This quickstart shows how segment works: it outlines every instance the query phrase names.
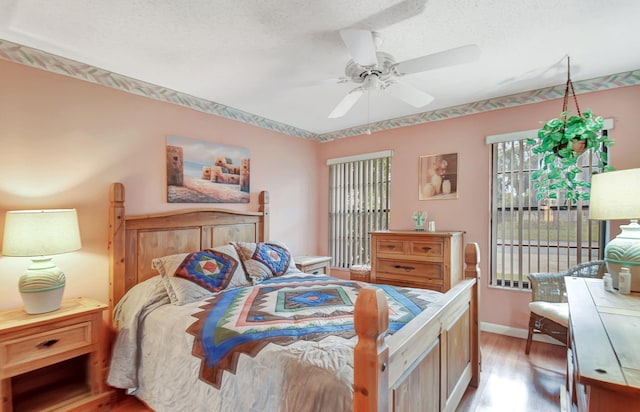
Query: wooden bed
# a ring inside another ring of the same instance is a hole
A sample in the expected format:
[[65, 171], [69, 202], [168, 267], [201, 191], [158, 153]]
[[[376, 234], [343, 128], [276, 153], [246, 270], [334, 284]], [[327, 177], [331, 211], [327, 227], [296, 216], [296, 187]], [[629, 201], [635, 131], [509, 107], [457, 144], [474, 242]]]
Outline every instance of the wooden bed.
[[[476, 387], [479, 379], [478, 280], [479, 251], [476, 243], [471, 243], [465, 249], [465, 279], [449, 291], [444, 298], [434, 304], [393, 335], [383, 338], [388, 324], [388, 310], [386, 298], [379, 289], [372, 287], [362, 289], [356, 302], [355, 313], [355, 326], [359, 339], [354, 355], [354, 412], [396, 411], [454, 411], [469, 384]], [[260, 193], [260, 206], [257, 212], [233, 211], [213, 208], [184, 210], [127, 217], [124, 206], [125, 190], [121, 183], [113, 183], [110, 190], [109, 235], [110, 267], [110, 310], [131, 287], [157, 274], [151, 270], [151, 260], [156, 257], [199, 250], [226, 244], [232, 241], [256, 242], [269, 240], [269, 197], [267, 192]]]

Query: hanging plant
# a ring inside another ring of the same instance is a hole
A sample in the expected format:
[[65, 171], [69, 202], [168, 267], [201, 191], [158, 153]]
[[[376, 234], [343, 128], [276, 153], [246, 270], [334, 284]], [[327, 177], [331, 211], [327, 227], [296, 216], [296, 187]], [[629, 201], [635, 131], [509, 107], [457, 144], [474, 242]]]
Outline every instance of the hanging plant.
[[[583, 180], [582, 176], [583, 172], [578, 161], [580, 156], [586, 151], [590, 151], [595, 155], [597, 168], [604, 172], [614, 170], [607, 163], [608, 159], [606, 149], [614, 144], [613, 140], [603, 133], [604, 119], [600, 116], [594, 116], [588, 108], [583, 114], [579, 107], [572, 82], [570, 78], [570, 67], [568, 61], [568, 74], [563, 103], [563, 110], [560, 117], [547, 121], [543, 127], [538, 131], [537, 139], [528, 139], [528, 143], [534, 145], [533, 153], [542, 155], [540, 162], [539, 169], [532, 173], [531, 179], [535, 181], [534, 186], [537, 192], [537, 200], [548, 199], [557, 199], [559, 191], [564, 192], [565, 200], [572, 203], [581, 200], [590, 200], [590, 182]], [[578, 114], [573, 116], [567, 108], [570, 93], [573, 97]]]

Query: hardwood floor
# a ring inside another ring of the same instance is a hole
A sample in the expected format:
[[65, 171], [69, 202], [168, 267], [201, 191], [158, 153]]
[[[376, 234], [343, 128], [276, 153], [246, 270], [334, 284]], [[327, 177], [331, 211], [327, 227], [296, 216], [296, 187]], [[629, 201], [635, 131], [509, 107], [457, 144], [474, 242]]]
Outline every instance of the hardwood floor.
[[123, 401], [112, 410], [112, 412], [153, 412], [153, 410], [149, 408], [142, 402], [133, 396], [127, 396], [125, 401]]
[[[479, 388], [468, 388], [457, 411], [462, 412], [533, 412], [560, 411], [560, 387], [565, 383], [566, 347], [537, 342], [533, 343], [530, 355], [525, 355], [524, 351], [526, 340], [482, 332], [481, 337], [482, 358], [483, 362]], [[152, 412], [143, 403], [132, 397], [126, 400], [113, 410], [119, 412]]]
[[461, 412], [473, 411], [478, 412], [542, 412], [551, 411], [556, 412], [560, 410], [560, 391], [565, 382], [566, 370], [566, 347], [538, 342], [533, 342], [529, 356], [524, 353], [526, 340], [485, 332], [481, 332], [482, 358], [483, 362], [479, 388], [468, 388], [457, 410]]

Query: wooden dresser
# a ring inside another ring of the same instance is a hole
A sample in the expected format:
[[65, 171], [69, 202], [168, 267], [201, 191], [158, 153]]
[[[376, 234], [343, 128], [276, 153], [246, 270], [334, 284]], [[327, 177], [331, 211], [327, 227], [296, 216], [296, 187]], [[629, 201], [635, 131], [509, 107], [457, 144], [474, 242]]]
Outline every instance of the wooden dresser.
[[402, 286], [424, 288], [444, 292], [448, 291], [451, 287], [461, 280], [463, 273], [462, 257], [463, 253], [463, 231], [431, 232], [403, 231], [377, 231], [371, 233], [371, 282]]
[[622, 295], [617, 292], [605, 292], [601, 279], [575, 278], [566, 277], [566, 284], [570, 315], [569, 326], [569, 340], [567, 378], [568, 382], [567, 410], [571, 410], [570, 404], [579, 411], [640, 411], [640, 353], [639, 349], [640, 335], [640, 293]]

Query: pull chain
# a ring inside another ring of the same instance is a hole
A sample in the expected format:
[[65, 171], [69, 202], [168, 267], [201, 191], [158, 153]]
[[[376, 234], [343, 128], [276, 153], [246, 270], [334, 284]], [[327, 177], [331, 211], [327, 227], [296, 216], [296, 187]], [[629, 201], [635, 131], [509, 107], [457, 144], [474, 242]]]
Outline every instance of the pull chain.
[[370, 120], [370, 105], [371, 93], [371, 89], [370, 87], [367, 91], [367, 127], [366, 134], [371, 135]]

